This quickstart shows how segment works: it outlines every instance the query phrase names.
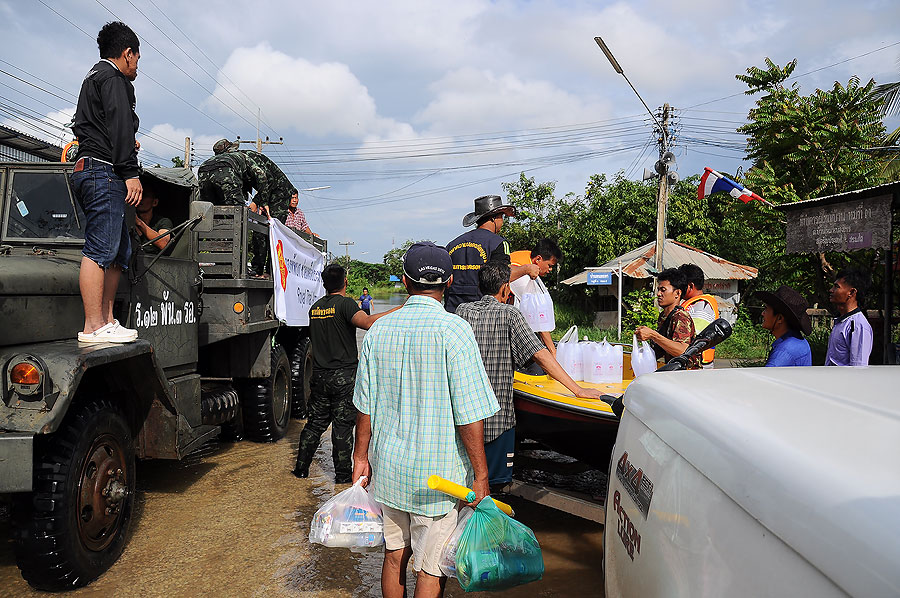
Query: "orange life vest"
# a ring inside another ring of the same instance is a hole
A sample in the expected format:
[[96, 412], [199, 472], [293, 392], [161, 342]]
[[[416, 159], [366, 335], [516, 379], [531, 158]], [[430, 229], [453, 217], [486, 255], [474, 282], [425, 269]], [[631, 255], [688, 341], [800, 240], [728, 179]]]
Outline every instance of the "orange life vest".
[[[690, 305], [701, 300], [706, 301], [713, 309], [715, 318], [719, 318], [719, 311], [716, 298], [709, 294], [702, 294], [684, 301], [681, 305], [686, 311]], [[714, 359], [715, 346], [702, 353], [701, 363], [705, 366], [711, 364]], [[699, 333], [701, 330], [695, 330], [695, 333]]]

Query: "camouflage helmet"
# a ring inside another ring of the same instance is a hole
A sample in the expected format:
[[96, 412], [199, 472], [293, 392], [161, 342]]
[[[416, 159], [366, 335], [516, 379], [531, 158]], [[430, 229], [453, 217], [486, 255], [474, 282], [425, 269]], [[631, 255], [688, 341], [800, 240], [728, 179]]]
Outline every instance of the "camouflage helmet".
[[223, 138], [216, 142], [213, 146], [213, 151], [215, 155], [221, 154], [226, 152], [235, 151], [239, 148], [239, 142], [232, 142], [227, 139]]

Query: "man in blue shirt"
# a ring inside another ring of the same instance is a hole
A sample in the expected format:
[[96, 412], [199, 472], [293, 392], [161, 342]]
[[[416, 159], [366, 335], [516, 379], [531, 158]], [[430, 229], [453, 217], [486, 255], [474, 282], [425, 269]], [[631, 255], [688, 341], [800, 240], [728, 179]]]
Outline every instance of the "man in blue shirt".
[[802, 337], [811, 333], [811, 323], [807, 313], [808, 303], [796, 290], [783, 285], [774, 292], [758, 291], [754, 295], [766, 305], [762, 315], [762, 327], [771, 332], [776, 339], [773, 343], [765, 367], [792, 366], [812, 366], [810, 344]]

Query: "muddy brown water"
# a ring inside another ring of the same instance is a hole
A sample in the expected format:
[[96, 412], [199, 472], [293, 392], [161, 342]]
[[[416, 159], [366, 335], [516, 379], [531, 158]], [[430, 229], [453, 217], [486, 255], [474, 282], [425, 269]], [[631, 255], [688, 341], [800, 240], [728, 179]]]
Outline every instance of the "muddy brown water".
[[[87, 587], [60, 595], [82, 598], [137, 597], [146, 598], [210, 596], [243, 598], [356, 597], [379, 597], [382, 552], [363, 554], [308, 543], [309, 524], [317, 508], [335, 493], [329, 434], [325, 435], [305, 481], [291, 476], [302, 421], [292, 421], [287, 437], [274, 444], [212, 442], [181, 462], [153, 461], [138, 463], [136, 505], [131, 535], [122, 556], [110, 570]], [[503, 496], [516, 510], [516, 518], [533, 529], [544, 552], [545, 572], [543, 580], [497, 593], [484, 592], [477, 595], [515, 598], [602, 597], [602, 526], [515, 497]], [[591, 495], [599, 495], [605, 487], [605, 473], [592, 470], [568, 458], [526, 443], [517, 459], [516, 476], [530, 482], [557, 486]], [[0, 598], [44, 597], [56, 595], [31, 589], [18, 573], [10, 540], [8, 512], [0, 502]], [[389, 301], [375, 301], [376, 313], [400, 304], [406, 296], [393, 295]], [[444, 596], [458, 598], [466, 594], [452, 578]], [[414, 575], [410, 569], [409, 596], [413, 595]]]
[[[181, 462], [157, 461], [139, 463], [135, 514], [131, 536], [122, 557], [108, 572], [88, 586], [65, 595], [75, 597], [147, 597], [216, 596], [264, 598], [271, 597], [379, 597], [382, 553], [356, 554], [346, 549], [330, 549], [308, 543], [309, 522], [317, 508], [336, 492], [327, 434], [306, 480], [299, 480], [290, 475], [302, 422], [293, 421], [287, 438], [273, 444], [215, 442]], [[546, 571], [543, 580], [499, 593], [482, 593], [513, 598], [588, 596], [602, 596], [601, 560], [602, 526], [511, 497], [504, 497], [514, 506], [518, 519], [533, 529], [542, 547]], [[9, 537], [9, 518], [4, 508], [0, 512], [0, 597], [13, 598], [54, 595], [32, 590], [18, 574]], [[460, 597], [465, 594], [454, 579], [449, 581], [445, 596]]]

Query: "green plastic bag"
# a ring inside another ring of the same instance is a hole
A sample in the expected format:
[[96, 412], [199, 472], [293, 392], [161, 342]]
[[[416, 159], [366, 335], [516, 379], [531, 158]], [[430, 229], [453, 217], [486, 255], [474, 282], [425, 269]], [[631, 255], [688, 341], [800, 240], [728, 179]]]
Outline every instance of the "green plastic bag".
[[501, 512], [492, 500], [482, 500], [468, 521], [459, 540], [456, 555], [456, 574], [461, 587], [466, 591], [500, 590], [542, 579], [544, 568], [541, 549], [532, 530]]

